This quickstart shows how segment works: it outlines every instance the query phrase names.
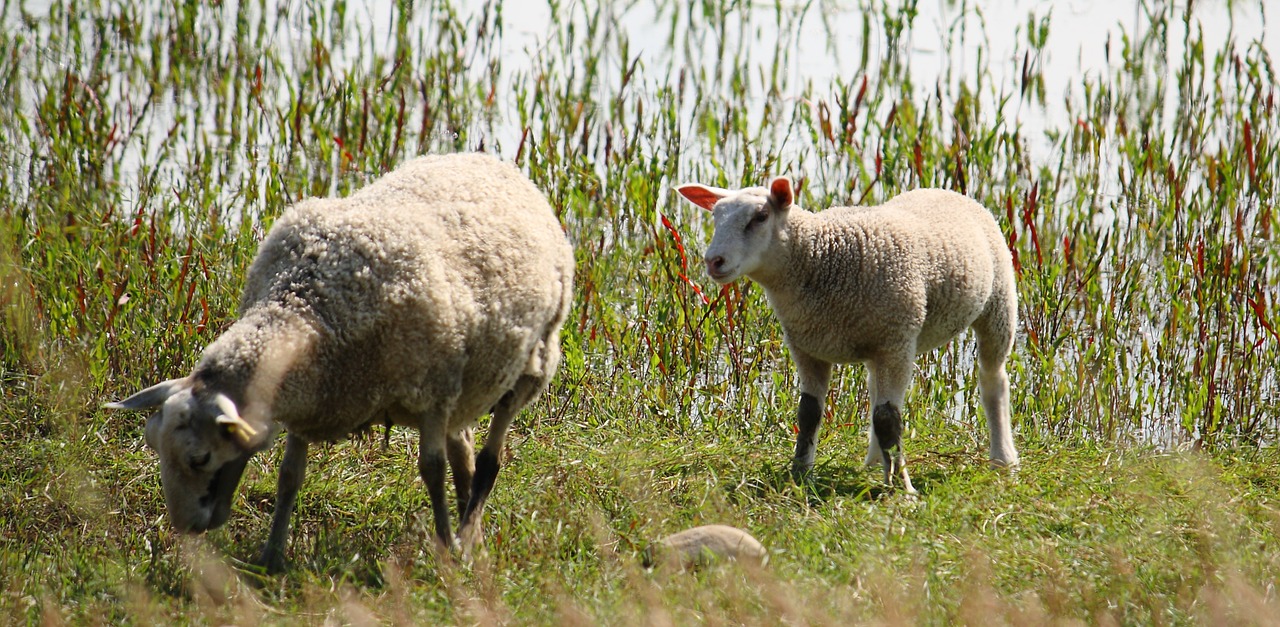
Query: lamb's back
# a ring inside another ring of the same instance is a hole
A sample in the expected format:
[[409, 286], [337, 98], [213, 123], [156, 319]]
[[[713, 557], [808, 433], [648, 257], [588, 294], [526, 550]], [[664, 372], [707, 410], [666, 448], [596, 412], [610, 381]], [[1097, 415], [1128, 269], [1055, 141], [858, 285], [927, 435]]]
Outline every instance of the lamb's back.
[[881, 219], [885, 234], [892, 233], [909, 242], [910, 254], [904, 260], [913, 264], [923, 286], [925, 319], [922, 325], [917, 348], [921, 352], [931, 350], [964, 330], [981, 314], [998, 283], [1003, 280], [1002, 269], [1010, 266], [1009, 255], [997, 223], [989, 210], [969, 197], [949, 190], [919, 189], [900, 194], [867, 214], [869, 219]]
[[836, 362], [868, 360], [885, 351], [893, 351], [904, 342], [915, 341], [917, 352], [929, 351], [965, 328], [980, 314], [993, 289], [1001, 254], [1009, 255], [991, 213], [970, 198], [950, 191], [926, 189], [904, 193], [881, 205], [868, 207], [836, 207], [799, 217], [804, 226], [798, 231], [809, 240], [804, 247], [813, 258], [799, 267], [795, 294], [770, 297], [791, 341], [812, 354]]

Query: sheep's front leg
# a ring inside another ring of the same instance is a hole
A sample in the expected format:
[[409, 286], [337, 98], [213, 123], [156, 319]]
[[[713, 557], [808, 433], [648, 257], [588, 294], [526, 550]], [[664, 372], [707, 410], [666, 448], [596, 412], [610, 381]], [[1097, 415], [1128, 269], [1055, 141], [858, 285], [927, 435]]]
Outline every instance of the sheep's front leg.
[[427, 489], [432, 510], [437, 543], [440, 548], [445, 549], [451, 548], [453, 543], [448, 502], [446, 495], [445, 478], [447, 461], [446, 448], [447, 437], [444, 425], [437, 422], [425, 422], [420, 429], [420, 457], [418, 462], [420, 475]]
[[829, 384], [832, 365], [828, 362], [816, 359], [792, 347], [792, 353], [795, 361], [800, 382], [801, 394], [797, 414], [798, 432], [791, 472], [794, 480], [799, 482], [811, 471], [815, 461], [817, 433], [823, 417], [825, 401]]
[[871, 436], [872, 442], [869, 448], [869, 454], [876, 449], [880, 451], [886, 485], [892, 486], [894, 476], [900, 476], [906, 493], [915, 494], [906, 466], [901, 444], [902, 426], [902, 407], [913, 369], [914, 349], [903, 353], [899, 358], [872, 363], [868, 365], [871, 374], [868, 379], [871, 386], [869, 392], [872, 405]]
[[873, 418], [872, 422], [868, 429], [868, 445], [867, 454], [864, 462], [865, 466], [869, 467], [882, 465], [884, 458], [883, 453], [875, 433], [874, 424], [874, 413], [875, 409], [874, 398], [876, 387], [874, 368], [868, 365], [867, 370], [867, 384], [868, 396], [870, 401], [868, 405], [868, 412]]
[[496, 480], [500, 467], [507, 434], [515, 416], [546, 384], [546, 380], [536, 377], [525, 375], [519, 378], [513, 388], [504, 395], [494, 407], [488, 432], [483, 449], [476, 455], [474, 479], [470, 491], [470, 498], [463, 516], [458, 533], [464, 556], [468, 556], [475, 545], [479, 543], [483, 536], [482, 527], [483, 509]]
[[268, 539], [259, 557], [259, 563], [270, 573], [278, 573], [285, 569], [285, 551], [288, 541], [291, 517], [295, 508], [297, 495], [304, 478], [307, 459], [308, 443], [291, 433], [287, 435], [285, 453], [279, 470], [276, 503]]

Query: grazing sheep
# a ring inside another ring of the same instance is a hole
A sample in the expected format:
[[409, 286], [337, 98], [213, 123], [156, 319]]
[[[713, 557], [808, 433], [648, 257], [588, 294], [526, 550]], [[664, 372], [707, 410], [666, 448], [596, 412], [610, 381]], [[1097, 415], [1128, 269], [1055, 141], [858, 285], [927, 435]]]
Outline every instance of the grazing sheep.
[[792, 470], [799, 479], [814, 465], [816, 435], [823, 413], [833, 363], [866, 362], [872, 420], [866, 464], [883, 464], [887, 484], [899, 473], [907, 493], [914, 493], [901, 451], [901, 410], [917, 355], [940, 347], [968, 327], [975, 331], [978, 345], [979, 382], [990, 435], [990, 459], [997, 465], [1014, 466], [1018, 461], [1011, 430], [1005, 362], [1011, 351], [1016, 323], [1016, 290], [1011, 256], [991, 212], [961, 194], [931, 188], [904, 193], [877, 207], [837, 207], [815, 214], [793, 205], [792, 181], [780, 176], [768, 188], [756, 187], [734, 191], [692, 184], [676, 188], [687, 200], [714, 213], [715, 231], [704, 259], [710, 276], [723, 285], [745, 275], [761, 285], [782, 326], [799, 375], [801, 394], [798, 412], [799, 431]]
[[[542, 194], [512, 165], [478, 154], [418, 158], [345, 199], [312, 199], [296, 204], [275, 222], [248, 272], [239, 320], [207, 347], [191, 375], [157, 384], [109, 407], [120, 409], [162, 408], [147, 421], [146, 440], [160, 456], [162, 484], [172, 524], [180, 531], [199, 532], [222, 525], [249, 456], [270, 446], [280, 426], [288, 432], [275, 513], [260, 562], [273, 572], [283, 568], [291, 514], [303, 476], [309, 443], [336, 440], [377, 422], [417, 428], [420, 435], [419, 471], [429, 493], [437, 538], [442, 545], [454, 546], [445, 491], [445, 464], [451, 466], [461, 519], [457, 539], [465, 553], [480, 539], [482, 510], [497, 475], [507, 432], [516, 413], [543, 391], [560, 363], [559, 331], [570, 307], [574, 257], [561, 226]], [[472, 426], [489, 410], [493, 415], [484, 448], [473, 458]]]

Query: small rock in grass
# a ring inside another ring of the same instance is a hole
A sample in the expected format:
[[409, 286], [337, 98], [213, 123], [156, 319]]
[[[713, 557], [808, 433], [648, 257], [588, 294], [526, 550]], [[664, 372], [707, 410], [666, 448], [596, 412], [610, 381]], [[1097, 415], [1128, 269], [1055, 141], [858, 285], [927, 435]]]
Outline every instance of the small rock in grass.
[[691, 568], [703, 567], [722, 560], [739, 560], [756, 564], [762, 564], [767, 554], [761, 543], [747, 532], [734, 527], [723, 525], [706, 525], [689, 529], [667, 536], [653, 545], [645, 558], [645, 566], [664, 565]]

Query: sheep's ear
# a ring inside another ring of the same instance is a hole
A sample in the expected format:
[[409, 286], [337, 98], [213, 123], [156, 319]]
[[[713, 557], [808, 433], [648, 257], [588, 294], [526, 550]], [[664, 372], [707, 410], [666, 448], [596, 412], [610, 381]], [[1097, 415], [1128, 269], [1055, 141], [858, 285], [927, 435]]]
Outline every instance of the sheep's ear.
[[706, 210], [710, 211], [719, 200], [729, 195], [728, 190], [703, 185], [694, 183], [682, 185], [675, 188], [682, 196], [694, 204]]
[[216, 418], [216, 423], [224, 428], [243, 449], [250, 450], [256, 448], [261, 439], [262, 429], [257, 428], [241, 417], [233, 401], [224, 394], [218, 393], [213, 400], [220, 413]]
[[154, 385], [120, 401], [108, 403], [104, 407], [111, 409], [136, 410], [147, 409], [163, 405], [166, 400], [174, 394], [191, 387], [193, 382], [189, 376], [177, 379], [173, 379]]
[[770, 199], [775, 208], [781, 211], [784, 211], [790, 208], [794, 201], [794, 194], [791, 179], [784, 176], [775, 178], [770, 185]]

